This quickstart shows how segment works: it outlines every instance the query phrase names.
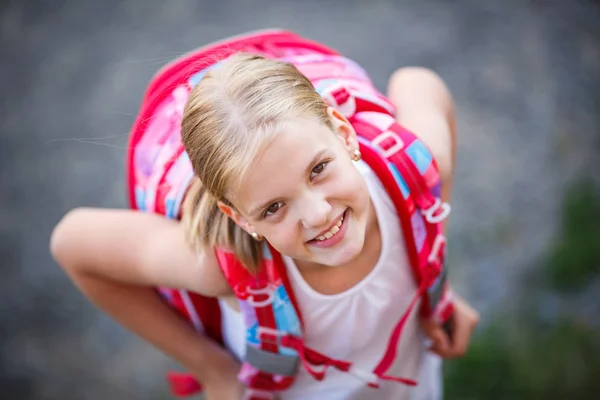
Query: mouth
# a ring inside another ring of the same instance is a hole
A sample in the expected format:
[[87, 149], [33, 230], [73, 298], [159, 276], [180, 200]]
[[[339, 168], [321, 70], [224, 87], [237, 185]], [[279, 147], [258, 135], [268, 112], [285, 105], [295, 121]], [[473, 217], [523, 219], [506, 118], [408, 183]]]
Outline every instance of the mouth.
[[330, 247], [336, 244], [343, 239], [346, 230], [347, 224], [347, 219], [348, 209], [346, 209], [338, 219], [325, 231], [321, 232], [318, 236], [313, 239], [308, 241], [307, 244], [313, 245], [319, 247]]

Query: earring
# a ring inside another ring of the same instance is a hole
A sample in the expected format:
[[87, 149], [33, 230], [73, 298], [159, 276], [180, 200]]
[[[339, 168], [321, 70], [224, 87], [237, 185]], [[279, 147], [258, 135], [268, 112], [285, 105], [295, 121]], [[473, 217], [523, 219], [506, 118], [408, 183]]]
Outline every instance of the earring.
[[353, 153], [353, 155], [352, 160], [356, 162], [360, 161], [362, 156], [360, 151], [357, 149], [355, 149]]
[[252, 238], [256, 241], [262, 241], [263, 239], [263, 237], [259, 234], [256, 232], [252, 232], [251, 234]]

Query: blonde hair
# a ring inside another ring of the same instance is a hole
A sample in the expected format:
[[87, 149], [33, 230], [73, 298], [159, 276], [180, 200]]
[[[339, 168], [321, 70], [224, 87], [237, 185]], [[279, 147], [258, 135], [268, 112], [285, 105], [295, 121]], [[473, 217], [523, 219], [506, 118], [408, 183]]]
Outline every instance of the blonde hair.
[[196, 177], [191, 185], [184, 204], [182, 222], [185, 226], [189, 241], [198, 250], [210, 251], [214, 248], [225, 248], [234, 252], [237, 258], [248, 270], [256, 272], [262, 260], [261, 244], [219, 210], [218, 201], [234, 207], [226, 196], [231, 188], [238, 184], [251, 164], [277, 132], [281, 130], [282, 124], [298, 118], [311, 118], [333, 128], [327, 112], [327, 106], [308, 79], [299, 72], [293, 65], [265, 58], [259, 55], [244, 53], [239, 53], [218, 64], [218, 68], [209, 71], [193, 90], [185, 108], [182, 123], [182, 140], [193, 167]]

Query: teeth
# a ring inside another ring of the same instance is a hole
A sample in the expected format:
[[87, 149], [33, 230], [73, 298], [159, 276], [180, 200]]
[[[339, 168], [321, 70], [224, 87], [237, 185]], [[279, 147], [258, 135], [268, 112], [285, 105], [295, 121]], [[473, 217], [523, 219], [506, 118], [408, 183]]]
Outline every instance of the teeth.
[[317, 241], [322, 241], [330, 238], [339, 232], [339, 231], [344, 219], [343, 215], [336, 225], [328, 232], [321, 236], [317, 237]]

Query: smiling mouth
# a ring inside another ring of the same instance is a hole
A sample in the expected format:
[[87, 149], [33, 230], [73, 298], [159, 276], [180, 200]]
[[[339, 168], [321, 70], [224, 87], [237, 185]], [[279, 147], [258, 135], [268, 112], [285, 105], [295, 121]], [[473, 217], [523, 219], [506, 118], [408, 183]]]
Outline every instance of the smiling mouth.
[[322, 242], [326, 240], [330, 239], [339, 233], [341, 226], [343, 225], [344, 219], [346, 215], [347, 210], [342, 213], [342, 214], [338, 220], [329, 230], [313, 239], [309, 241], [313, 243], [317, 242]]

